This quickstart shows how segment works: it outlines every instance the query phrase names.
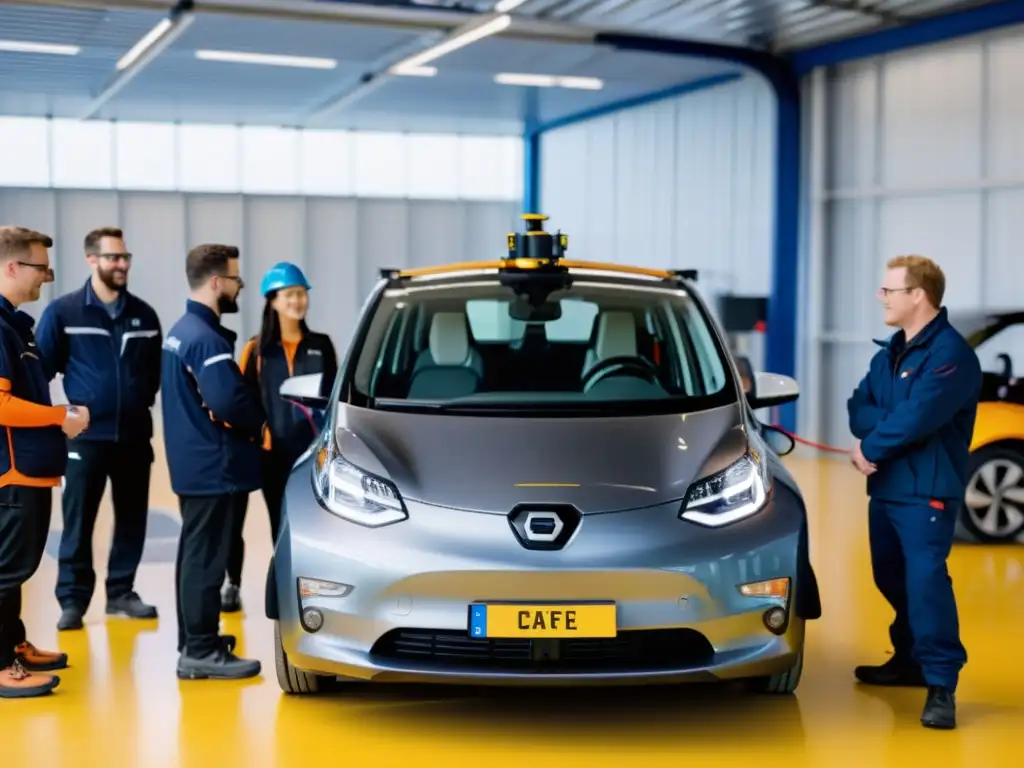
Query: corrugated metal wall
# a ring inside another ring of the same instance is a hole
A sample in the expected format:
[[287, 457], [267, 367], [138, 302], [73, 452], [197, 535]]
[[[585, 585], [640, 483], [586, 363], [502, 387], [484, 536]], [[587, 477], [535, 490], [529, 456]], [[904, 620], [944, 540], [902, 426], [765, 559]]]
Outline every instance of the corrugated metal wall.
[[[882, 322], [876, 295], [886, 260], [900, 253], [921, 253], [939, 261], [947, 276], [946, 305], [951, 309], [1021, 307], [1024, 259], [1024, 28], [1018, 28], [845, 65], [827, 74], [817, 98], [824, 99], [823, 130], [827, 140], [823, 187], [813, 194], [823, 227], [812, 240], [821, 244], [808, 257], [820, 260], [821, 295], [806, 291], [817, 304], [818, 323], [809, 328], [808, 351], [820, 355], [821, 391], [813, 405], [805, 396], [803, 428], [834, 444], [849, 445], [845, 403], [874, 351], [871, 339], [892, 333]], [[1024, 331], [999, 335], [997, 344], [979, 350], [984, 366], [992, 366], [997, 353], [1010, 352], [1019, 368], [1024, 367]]]
[[540, 208], [551, 217], [550, 225], [570, 234], [570, 251], [575, 257], [662, 267], [698, 267], [703, 291], [708, 297], [723, 292], [768, 295], [772, 265], [775, 102], [768, 84], [758, 76], [748, 75], [736, 81], [558, 129], [542, 135]]
[[506, 233], [515, 225], [520, 206], [516, 202], [401, 200], [82, 190], [0, 189], [0, 221], [33, 227], [52, 235], [56, 243], [50, 254], [57, 278], [39, 301], [23, 308], [38, 319], [50, 297], [81, 287], [89, 274], [82, 250], [83, 235], [94, 227], [115, 223], [124, 229], [127, 245], [136, 255], [130, 275], [131, 290], [153, 305], [166, 329], [182, 312], [188, 291], [183, 268], [188, 248], [202, 242], [226, 242], [242, 248], [241, 273], [246, 282], [239, 315], [225, 317], [225, 324], [246, 336], [257, 330], [262, 309], [259, 282], [264, 270], [282, 259], [300, 264], [314, 286], [310, 299], [310, 326], [332, 335], [339, 349], [347, 342], [359, 309], [377, 277], [378, 267], [422, 266], [462, 259], [501, 258], [506, 252]]

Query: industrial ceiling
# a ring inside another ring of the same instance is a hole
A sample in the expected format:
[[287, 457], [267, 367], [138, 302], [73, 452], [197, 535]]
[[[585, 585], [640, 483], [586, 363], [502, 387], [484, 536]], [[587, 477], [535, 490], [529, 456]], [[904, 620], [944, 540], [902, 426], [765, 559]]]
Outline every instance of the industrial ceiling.
[[198, 122], [426, 132], [512, 134], [664, 91], [737, 75], [740, 65], [703, 58], [629, 52], [593, 44], [598, 31], [635, 32], [754, 47], [780, 52], [878, 28], [902, 24], [923, 15], [971, 4], [946, 0], [487, 0], [371, 0], [348, 2], [329, 0], [62, 0], [0, 0], [0, 114], [157, 122]]

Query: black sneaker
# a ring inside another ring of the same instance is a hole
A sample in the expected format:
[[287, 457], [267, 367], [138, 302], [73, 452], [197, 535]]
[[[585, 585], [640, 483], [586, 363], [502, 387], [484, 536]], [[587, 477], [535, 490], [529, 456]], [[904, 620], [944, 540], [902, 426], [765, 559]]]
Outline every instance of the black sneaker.
[[182, 654], [179, 658], [177, 666], [177, 675], [179, 679], [186, 680], [215, 679], [243, 679], [258, 676], [261, 672], [261, 663], [257, 660], [241, 659], [228, 650], [226, 642], [220, 646], [206, 656], [198, 657]]
[[955, 694], [944, 688], [937, 686], [929, 686], [926, 702], [921, 717], [922, 725], [929, 728], [950, 730], [956, 728], [956, 711]]
[[883, 686], [916, 687], [925, 687], [927, 684], [920, 669], [916, 664], [894, 656], [885, 663], [879, 666], [858, 666], [855, 670], [855, 675], [860, 682], [870, 685]]
[[75, 630], [83, 629], [83, 618], [84, 612], [76, 606], [68, 606], [63, 609], [57, 625], [58, 631]]
[[238, 586], [229, 583], [224, 586], [221, 596], [221, 611], [224, 613], [232, 613], [239, 612], [242, 607], [240, 596], [240, 590]]
[[135, 592], [130, 592], [124, 595], [108, 599], [105, 612], [109, 616], [119, 616], [136, 619], [155, 619], [159, 616], [156, 607], [145, 603], [141, 599]]

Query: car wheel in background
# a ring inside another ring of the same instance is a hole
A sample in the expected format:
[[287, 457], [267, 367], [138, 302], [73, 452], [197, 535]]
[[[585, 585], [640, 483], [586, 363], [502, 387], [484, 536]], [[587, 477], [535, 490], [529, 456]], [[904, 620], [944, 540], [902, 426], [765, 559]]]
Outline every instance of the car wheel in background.
[[971, 455], [964, 501], [961, 512], [960, 524], [969, 539], [983, 543], [1001, 543], [1024, 542], [1024, 452], [1005, 445], [993, 445], [982, 448]]

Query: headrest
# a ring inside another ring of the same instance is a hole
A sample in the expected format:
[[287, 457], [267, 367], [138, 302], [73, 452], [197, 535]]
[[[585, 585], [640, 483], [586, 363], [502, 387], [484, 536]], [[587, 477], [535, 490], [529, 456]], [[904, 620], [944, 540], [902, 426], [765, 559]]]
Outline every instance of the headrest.
[[607, 359], [621, 356], [634, 357], [638, 355], [636, 340], [636, 330], [632, 314], [627, 312], [608, 311], [601, 314], [599, 318], [595, 351], [598, 359]]
[[469, 343], [466, 316], [458, 312], [441, 312], [434, 315], [431, 326], [429, 340], [429, 346], [434, 365], [461, 365], [465, 363], [469, 353]]

